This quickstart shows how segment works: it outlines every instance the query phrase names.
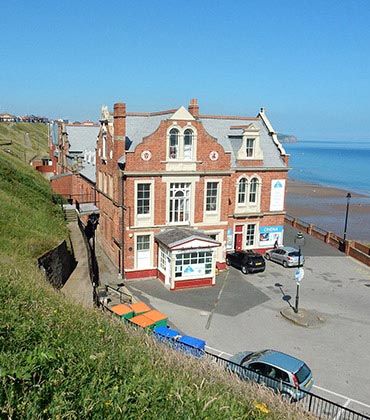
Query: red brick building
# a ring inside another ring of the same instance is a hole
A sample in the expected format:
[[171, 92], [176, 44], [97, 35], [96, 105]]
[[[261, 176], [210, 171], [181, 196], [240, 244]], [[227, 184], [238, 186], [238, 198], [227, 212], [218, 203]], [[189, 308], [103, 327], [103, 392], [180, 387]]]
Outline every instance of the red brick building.
[[188, 107], [144, 114], [127, 112], [125, 103], [115, 103], [113, 114], [103, 107], [96, 152], [96, 190], [100, 217], [97, 237], [125, 279], [158, 277], [169, 290], [215, 284], [215, 268], [224, 268], [226, 252], [235, 249], [250, 249], [262, 251], [273, 246], [276, 240], [282, 244], [285, 209], [285, 186], [288, 170], [288, 158], [263, 110], [255, 117], [201, 115], [196, 99], [193, 99]]
[[97, 138], [100, 130], [100, 126], [89, 121], [82, 123], [78, 123], [68, 124], [62, 121], [57, 121], [51, 125], [49, 140], [49, 155], [51, 159], [54, 175], [50, 179], [51, 185], [54, 191], [68, 199], [74, 203], [96, 203], [95, 186], [95, 177], [96, 173], [95, 162], [95, 154]]

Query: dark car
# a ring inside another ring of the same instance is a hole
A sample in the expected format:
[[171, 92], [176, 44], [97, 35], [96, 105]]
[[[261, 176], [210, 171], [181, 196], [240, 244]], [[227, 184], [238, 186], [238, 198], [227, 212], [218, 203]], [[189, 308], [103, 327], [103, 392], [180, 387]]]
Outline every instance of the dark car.
[[[230, 371], [236, 373], [241, 379], [246, 380], [250, 379], [264, 384], [280, 393], [286, 400], [297, 401], [305, 397], [307, 392], [311, 390], [313, 383], [312, 373], [309, 367], [303, 361], [285, 353], [274, 350], [268, 349], [255, 352], [246, 351], [241, 352], [231, 357], [229, 367]], [[240, 368], [245, 367], [245, 369]]]
[[226, 256], [226, 264], [230, 266], [230, 265], [240, 269], [244, 274], [262, 272], [265, 270], [265, 261], [262, 255], [251, 251], [237, 251], [232, 253], [228, 253]]

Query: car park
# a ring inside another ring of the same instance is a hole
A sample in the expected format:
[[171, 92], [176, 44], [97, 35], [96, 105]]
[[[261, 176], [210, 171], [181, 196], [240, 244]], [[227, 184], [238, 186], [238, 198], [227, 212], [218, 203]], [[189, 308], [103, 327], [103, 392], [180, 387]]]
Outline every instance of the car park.
[[230, 371], [236, 374], [243, 380], [252, 380], [261, 383], [281, 394], [283, 398], [292, 401], [297, 401], [305, 397], [306, 393], [311, 390], [313, 383], [312, 372], [305, 362], [285, 353], [275, 350], [268, 349], [256, 352], [246, 351], [238, 353], [231, 357], [228, 367]]
[[265, 261], [262, 255], [252, 251], [237, 251], [232, 253], [228, 253], [226, 256], [226, 264], [229, 266], [233, 266], [240, 269], [243, 274], [262, 272], [265, 270]]
[[304, 257], [297, 248], [290, 247], [279, 247], [266, 251], [265, 256], [266, 259], [279, 263], [286, 267], [302, 266], [305, 261]]

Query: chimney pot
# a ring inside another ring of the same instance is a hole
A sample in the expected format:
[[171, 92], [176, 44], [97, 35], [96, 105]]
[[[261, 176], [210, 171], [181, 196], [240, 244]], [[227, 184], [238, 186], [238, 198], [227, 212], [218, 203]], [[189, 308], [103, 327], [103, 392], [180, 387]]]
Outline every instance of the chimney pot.
[[188, 107], [188, 110], [190, 114], [194, 117], [198, 117], [199, 115], [199, 105], [197, 104], [197, 100], [198, 99], [194, 98], [193, 99], [192, 98]]

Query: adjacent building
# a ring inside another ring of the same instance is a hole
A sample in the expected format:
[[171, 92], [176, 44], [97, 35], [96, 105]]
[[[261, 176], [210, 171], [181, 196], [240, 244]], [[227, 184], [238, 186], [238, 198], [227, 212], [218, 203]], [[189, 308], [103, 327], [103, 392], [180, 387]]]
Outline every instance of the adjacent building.
[[225, 256], [228, 251], [244, 249], [263, 252], [277, 242], [282, 244], [285, 209], [285, 192], [288, 169], [288, 157], [262, 108], [256, 117], [201, 115], [197, 99], [192, 99], [188, 107], [149, 113], [128, 112], [124, 103], [116, 103], [112, 112], [103, 106], [96, 147], [95, 198], [100, 214], [97, 238], [125, 279], [156, 277], [170, 290], [192, 287], [215, 285], [216, 271], [225, 267]]
[[89, 121], [82, 123], [75, 123], [71, 124], [61, 121], [57, 121], [50, 125], [49, 148], [49, 155], [51, 156], [54, 175], [50, 179], [53, 190], [58, 193], [69, 199], [71, 203], [84, 203], [96, 201], [95, 188], [95, 177], [96, 173], [95, 160], [95, 152], [97, 139], [100, 129], [100, 125]]

